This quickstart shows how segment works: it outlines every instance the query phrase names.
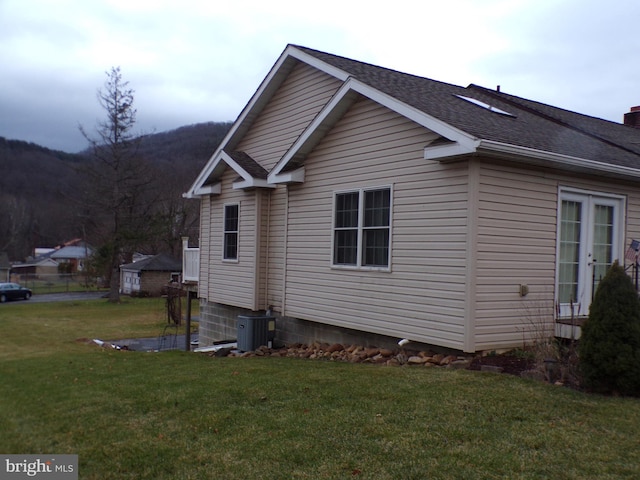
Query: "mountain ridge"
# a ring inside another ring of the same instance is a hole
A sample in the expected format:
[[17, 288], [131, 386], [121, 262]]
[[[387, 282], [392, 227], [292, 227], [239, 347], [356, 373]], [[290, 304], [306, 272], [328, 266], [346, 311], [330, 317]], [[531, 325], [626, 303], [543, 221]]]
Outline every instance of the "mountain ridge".
[[[74, 153], [55, 150], [27, 141], [9, 139], [0, 136], [0, 227], [0, 252], [6, 251], [11, 260], [21, 260], [31, 254], [34, 248], [54, 246], [68, 239], [83, 235], [75, 205], [72, 201], [70, 193], [77, 188], [81, 180], [77, 173], [77, 168], [82, 162], [90, 159], [90, 150]], [[185, 192], [230, 129], [232, 122], [206, 122], [183, 126], [173, 130], [145, 135], [140, 138], [138, 153], [162, 172], [171, 183], [171, 191]]]

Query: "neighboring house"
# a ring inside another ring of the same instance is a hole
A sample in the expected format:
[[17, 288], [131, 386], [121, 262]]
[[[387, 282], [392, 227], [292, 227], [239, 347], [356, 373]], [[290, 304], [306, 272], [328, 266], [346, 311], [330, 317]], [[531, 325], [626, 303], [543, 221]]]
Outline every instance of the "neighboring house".
[[10, 282], [10, 272], [11, 266], [8, 258], [8, 254], [5, 252], [0, 252], [0, 282]]
[[12, 281], [19, 283], [25, 281], [59, 275], [59, 264], [53, 259], [46, 257], [40, 257], [26, 262], [12, 265], [11, 268]]
[[85, 263], [89, 257], [93, 254], [93, 248], [81, 240], [77, 240], [72, 243], [70, 242], [57, 248], [52, 252], [45, 254], [56, 261], [60, 264], [65, 265], [66, 271], [65, 273], [78, 273], [85, 270]]
[[[401, 339], [471, 352], [520, 346], [542, 330], [567, 335], [564, 324], [587, 314], [595, 285], [614, 260], [624, 261], [626, 246], [640, 234], [640, 129], [594, 118], [474, 85], [462, 87], [414, 76], [297, 46], [288, 45], [185, 196], [201, 200], [199, 298], [201, 344], [236, 337], [236, 316], [272, 310], [278, 316], [276, 339], [282, 342], [335, 341], [390, 345]], [[640, 110], [625, 115], [625, 123], [640, 125]]]
[[168, 285], [171, 281], [179, 282], [182, 268], [182, 262], [171, 257], [165, 254], [159, 254], [134, 262], [120, 266], [121, 282], [121, 293], [131, 295], [143, 295], [158, 296], [162, 293], [162, 289]]

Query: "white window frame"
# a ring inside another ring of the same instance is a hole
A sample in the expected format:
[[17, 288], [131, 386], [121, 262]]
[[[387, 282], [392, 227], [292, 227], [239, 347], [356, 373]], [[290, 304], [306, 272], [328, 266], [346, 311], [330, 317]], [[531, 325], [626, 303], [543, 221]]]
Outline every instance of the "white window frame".
[[[234, 263], [238, 263], [239, 259], [240, 241], [240, 216], [241, 208], [239, 202], [235, 202], [231, 203], [227, 203], [223, 204], [222, 221], [222, 250], [221, 254], [223, 262]], [[226, 230], [227, 211], [227, 207], [232, 207], [237, 206], [237, 230]], [[227, 258], [226, 256], [227, 244], [227, 233], [236, 233], [236, 256]]]
[[[379, 271], [386, 272], [390, 272], [391, 268], [393, 227], [393, 204], [394, 192], [393, 185], [381, 185], [377, 186], [365, 187], [341, 190], [333, 192], [333, 199], [331, 237], [331, 268], [337, 269]], [[386, 266], [363, 265], [363, 253], [364, 230], [364, 205], [365, 193], [378, 190], [389, 190], [389, 212], [388, 241], [387, 262]], [[350, 193], [358, 193], [358, 212], [357, 235], [357, 241], [356, 264], [343, 264], [335, 263], [336, 213], [337, 196]]]
[[563, 201], [576, 201], [584, 204], [584, 217], [581, 221], [579, 254], [578, 299], [574, 307], [573, 316], [587, 316], [593, 294], [593, 271], [592, 252], [588, 251], [593, 245], [593, 229], [596, 204], [614, 207], [614, 223], [612, 241], [612, 261], [618, 260], [623, 265], [625, 229], [626, 201], [626, 196], [560, 186], [558, 195], [557, 216], [556, 252], [555, 285], [555, 303], [557, 307], [556, 312], [559, 318], [566, 318], [572, 315], [570, 304], [561, 304], [559, 298], [560, 260], [562, 209]]

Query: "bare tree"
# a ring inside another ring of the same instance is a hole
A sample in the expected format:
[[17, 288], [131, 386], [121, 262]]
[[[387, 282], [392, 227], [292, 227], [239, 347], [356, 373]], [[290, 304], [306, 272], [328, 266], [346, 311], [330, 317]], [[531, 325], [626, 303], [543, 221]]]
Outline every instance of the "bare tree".
[[92, 160], [84, 164], [79, 171], [85, 178], [83, 197], [85, 208], [85, 222], [99, 241], [106, 269], [104, 273], [109, 280], [109, 301], [118, 302], [120, 286], [119, 267], [123, 262], [131, 261], [132, 253], [145, 237], [145, 219], [152, 207], [154, 194], [153, 182], [154, 176], [148, 163], [144, 161], [138, 153], [141, 136], [134, 133], [136, 110], [133, 106], [134, 92], [122, 78], [120, 67], [109, 70], [103, 89], [98, 90], [98, 101], [106, 113], [106, 119], [96, 124], [97, 137], [91, 137], [81, 125], [80, 131], [90, 144], [92, 153]]
[[12, 258], [24, 258], [28, 252], [24, 250], [28, 244], [27, 240], [34, 226], [34, 217], [28, 201], [24, 198], [20, 198], [14, 195], [6, 195], [0, 195], [0, 251], [7, 251]]

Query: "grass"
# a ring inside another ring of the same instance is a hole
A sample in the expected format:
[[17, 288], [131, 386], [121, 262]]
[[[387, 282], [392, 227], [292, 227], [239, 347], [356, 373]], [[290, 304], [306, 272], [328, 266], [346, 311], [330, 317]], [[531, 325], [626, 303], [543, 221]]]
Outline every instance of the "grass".
[[596, 396], [503, 375], [420, 367], [388, 367], [280, 358], [214, 358], [199, 354], [179, 352], [156, 354], [106, 350], [75, 341], [79, 337], [120, 338], [124, 336], [157, 334], [164, 321], [162, 306], [157, 300], [137, 299], [124, 305], [111, 305], [103, 301], [61, 304], [4, 304], [0, 310], [0, 453], [78, 453], [81, 479], [191, 479], [210, 478], [337, 479], [346, 478], [381, 479], [615, 479], [640, 477], [640, 400]]

